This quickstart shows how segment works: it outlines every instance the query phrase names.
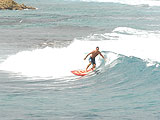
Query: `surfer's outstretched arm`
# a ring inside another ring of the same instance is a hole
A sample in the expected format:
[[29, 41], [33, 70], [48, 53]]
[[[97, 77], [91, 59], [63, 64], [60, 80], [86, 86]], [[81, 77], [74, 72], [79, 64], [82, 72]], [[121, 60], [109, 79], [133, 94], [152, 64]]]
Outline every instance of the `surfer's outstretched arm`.
[[103, 55], [100, 53], [102, 52], [99, 53], [103, 59], [105, 59]]
[[84, 59], [85, 60], [92, 52], [88, 54], [87, 55]]
[[105, 58], [101, 53], [100, 51], [99, 55], [100, 54], [102, 58], [106, 61]]
[[103, 55], [100, 53], [102, 52], [99, 53], [101, 56], [105, 61], [106, 62], [107, 61]]

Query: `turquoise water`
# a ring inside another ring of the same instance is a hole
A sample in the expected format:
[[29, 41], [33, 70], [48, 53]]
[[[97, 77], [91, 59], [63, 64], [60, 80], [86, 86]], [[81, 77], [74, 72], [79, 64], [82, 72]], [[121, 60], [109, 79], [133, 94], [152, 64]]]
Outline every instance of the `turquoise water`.
[[[36, 10], [13, 11], [7, 10], [0, 11], [0, 119], [5, 120], [84, 120], [88, 119], [103, 120], [160, 120], [160, 109], [159, 105], [160, 93], [160, 77], [160, 65], [159, 46], [160, 32], [159, 1], [147, 0], [149, 1], [131, 1], [119, 0], [115, 1], [95, 0], [53, 0], [34, 0], [30, 1], [24, 0], [16, 0], [17, 2], [36, 7]], [[75, 76], [70, 72], [72, 70], [85, 69], [89, 60], [83, 60], [87, 54], [96, 48], [97, 45], [106, 59], [106, 63], [99, 55], [96, 59], [97, 69], [95, 73], [83, 77]]]

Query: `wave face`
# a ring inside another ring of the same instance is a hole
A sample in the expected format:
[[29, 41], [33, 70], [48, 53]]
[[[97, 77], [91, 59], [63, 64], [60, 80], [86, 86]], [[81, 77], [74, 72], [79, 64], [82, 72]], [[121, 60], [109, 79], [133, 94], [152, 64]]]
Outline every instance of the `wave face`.
[[118, 3], [122, 4], [135, 5], [142, 5], [155, 6], [160, 6], [160, 1], [154, 0], [82, 0], [80, 1], [89, 2], [107, 2]]

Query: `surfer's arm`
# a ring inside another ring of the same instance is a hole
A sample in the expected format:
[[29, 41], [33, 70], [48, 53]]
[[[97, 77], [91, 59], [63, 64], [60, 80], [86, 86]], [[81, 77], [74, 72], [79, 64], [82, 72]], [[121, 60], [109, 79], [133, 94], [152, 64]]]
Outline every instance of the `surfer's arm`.
[[87, 55], [84, 59], [85, 60], [92, 52], [88, 54]]
[[99, 55], [100, 54], [102, 58], [106, 61], [104, 57], [101, 53], [100, 51]]

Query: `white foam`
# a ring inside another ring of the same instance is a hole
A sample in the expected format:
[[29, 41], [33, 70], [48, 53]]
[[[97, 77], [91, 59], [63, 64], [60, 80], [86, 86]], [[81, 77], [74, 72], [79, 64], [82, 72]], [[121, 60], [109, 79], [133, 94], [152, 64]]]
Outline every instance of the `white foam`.
[[160, 6], [160, 1], [156, 0], [82, 0], [80, 1], [89, 2], [109, 2], [118, 3], [132, 5], [142, 5], [155, 6]]
[[88, 59], [84, 61], [84, 57], [88, 54], [89, 50], [91, 50], [88, 45], [90, 42], [88, 44], [84, 45], [83, 40], [82, 42], [77, 40], [77, 41], [72, 44], [68, 47], [62, 48], [52, 48], [48, 47], [43, 49], [38, 49], [31, 51], [23, 51], [9, 57], [2, 63], [0, 65], [0, 69], [2, 70], [11, 71], [16, 73], [20, 73], [23, 75], [31, 76], [44, 77], [48, 77], [57, 78], [65, 76], [69, 76], [72, 75], [70, 71], [72, 70], [81, 69], [85, 69], [88, 63]]

